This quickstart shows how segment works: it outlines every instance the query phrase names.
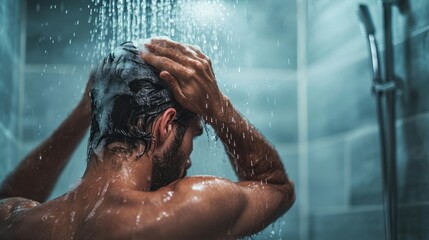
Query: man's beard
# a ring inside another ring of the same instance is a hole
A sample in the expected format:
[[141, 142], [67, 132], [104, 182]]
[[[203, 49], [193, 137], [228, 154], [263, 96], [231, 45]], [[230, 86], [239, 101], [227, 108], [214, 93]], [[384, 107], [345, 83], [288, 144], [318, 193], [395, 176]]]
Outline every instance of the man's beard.
[[179, 126], [177, 129], [177, 133], [173, 142], [169, 148], [160, 156], [155, 154], [153, 163], [151, 183], [151, 191], [154, 191], [173, 182], [181, 177], [182, 172], [182, 168], [186, 160], [184, 153], [180, 150], [182, 143], [183, 137], [187, 127]]

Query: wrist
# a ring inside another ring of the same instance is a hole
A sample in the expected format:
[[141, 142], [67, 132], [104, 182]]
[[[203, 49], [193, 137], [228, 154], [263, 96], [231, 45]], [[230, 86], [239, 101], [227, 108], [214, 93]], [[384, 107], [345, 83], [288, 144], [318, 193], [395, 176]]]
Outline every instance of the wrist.
[[229, 119], [227, 119], [231, 117], [230, 111], [231, 112], [232, 105], [229, 99], [229, 98], [222, 94], [219, 98], [219, 99], [218, 103], [214, 105], [213, 109], [207, 114], [206, 113], [205, 119], [209, 124], [220, 123], [225, 123], [229, 122]]
[[75, 112], [82, 118], [86, 120], [87, 120], [88, 123], [90, 123], [91, 115], [91, 107], [89, 103], [83, 99], [78, 103], [78, 104], [74, 111]]

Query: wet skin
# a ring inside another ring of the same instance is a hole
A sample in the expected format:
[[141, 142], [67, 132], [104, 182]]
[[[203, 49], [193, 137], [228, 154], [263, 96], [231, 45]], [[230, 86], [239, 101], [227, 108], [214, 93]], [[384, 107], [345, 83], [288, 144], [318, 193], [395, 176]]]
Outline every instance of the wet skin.
[[[141, 156], [144, 145], [129, 152], [111, 151], [123, 143], [112, 143], [90, 161], [81, 182], [66, 194], [56, 199], [41, 204], [49, 194], [70, 154], [60, 153], [50, 153], [48, 149], [59, 148], [67, 142], [63, 139], [57, 139], [55, 134], [27, 157], [23, 162], [4, 182], [0, 194], [4, 198], [0, 205], [0, 239], [235, 239], [258, 232], [289, 209], [295, 198], [293, 184], [288, 178], [277, 153], [257, 131], [235, 109], [229, 100], [219, 91], [210, 61], [199, 49], [164, 39], [154, 40], [147, 46], [152, 53], [141, 55], [145, 61], [161, 71], [160, 75], [170, 86], [178, 102], [204, 119], [213, 127], [224, 145], [239, 179], [237, 183], [221, 178], [209, 176], [199, 177], [185, 177], [186, 170], [190, 165], [189, 157], [193, 148], [193, 139], [201, 134], [202, 130], [199, 116], [192, 119], [184, 135], [176, 155], [167, 161], [175, 161], [177, 179], [152, 192], [154, 166], [172, 148], [178, 128], [175, 109], [169, 108], [155, 120], [152, 129], [154, 143], [147, 153]], [[88, 120], [88, 115], [81, 115], [79, 106], [56, 132], [70, 132], [67, 141], [78, 142], [87, 128], [77, 128], [79, 120]], [[52, 178], [39, 180], [42, 185], [32, 185], [33, 178], [50, 174]], [[46, 161], [46, 168], [39, 168]], [[207, 162], [211, 159], [200, 159]]]

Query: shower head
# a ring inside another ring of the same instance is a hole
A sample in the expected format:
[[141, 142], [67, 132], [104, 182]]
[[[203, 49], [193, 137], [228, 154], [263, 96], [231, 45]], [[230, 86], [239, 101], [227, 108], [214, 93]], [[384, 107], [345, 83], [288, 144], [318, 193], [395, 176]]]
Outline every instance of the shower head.
[[361, 22], [363, 32], [368, 43], [370, 54], [370, 59], [373, 76], [374, 83], [382, 82], [381, 81], [380, 61], [377, 43], [375, 36], [375, 28], [372, 20], [371, 15], [367, 6], [363, 4], [359, 4], [358, 9], [358, 15]]
[[367, 6], [363, 4], [359, 4], [358, 7], [358, 16], [364, 29], [365, 33], [365, 35], [374, 35], [375, 33], [375, 28], [372, 20], [371, 15]]

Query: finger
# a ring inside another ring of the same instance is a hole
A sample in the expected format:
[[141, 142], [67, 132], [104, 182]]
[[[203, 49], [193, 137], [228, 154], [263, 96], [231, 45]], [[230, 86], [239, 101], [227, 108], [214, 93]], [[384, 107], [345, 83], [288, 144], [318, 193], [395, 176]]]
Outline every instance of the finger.
[[[152, 39], [150, 43], [154, 46], [156, 46], [164, 48], [169, 49], [174, 53], [178, 55], [182, 55], [186, 56], [190, 59], [192, 59], [200, 61], [201, 59], [193, 49], [189, 47], [189, 45], [176, 42], [170, 39], [162, 38], [155, 38], [157, 39]], [[204, 59], [211, 60], [206, 57], [202, 59]]]
[[209, 70], [211, 77], [215, 78], [215, 75], [213, 69], [211, 60], [203, 53], [202, 52], [199, 46], [193, 45], [188, 45], [197, 55], [201, 60], [200, 60], [203, 64], [207, 64], [208, 65], [210, 69]]
[[153, 54], [149, 53], [142, 53], [140, 54], [145, 62], [151, 65], [160, 71], [167, 71], [172, 75], [178, 78], [182, 81], [186, 81], [191, 79], [191, 77], [195, 74], [194, 70], [187, 68], [180, 64], [166, 57], [161, 56], [157, 56]]
[[185, 101], [191, 101], [191, 99], [184, 95], [177, 79], [167, 71], [161, 71], [160, 76], [161, 80], [162, 79], [168, 84], [172, 91], [177, 101], [178, 100], [180, 103], [180, 100]]
[[197, 55], [198, 57], [207, 61], [211, 64], [211, 62], [209, 58], [203, 53], [202, 52], [200, 48], [200, 47], [193, 45], [188, 45], [188, 47], [192, 49]]
[[196, 60], [191, 58], [187, 55], [185, 55], [179, 52], [174, 49], [153, 44], [146, 44], [147, 49], [154, 54], [160, 56], [166, 57], [170, 59], [183, 65], [188, 66], [193, 65]]
[[155, 45], [149, 44], [145, 46], [147, 47], [149, 51], [158, 56], [168, 58], [172, 60], [189, 69], [193, 69], [195, 71], [202, 72], [207, 71], [211, 72], [210, 67], [211, 69], [211, 67], [206, 60], [200, 58], [194, 53], [195, 54], [193, 58], [191, 58], [179, 52], [174, 49], [162, 47], [158, 45]]
[[161, 39], [153, 39], [151, 40], [151, 44], [156, 45], [167, 48], [172, 49], [176, 52], [179, 52], [189, 57], [193, 57], [196, 56], [195, 52], [189, 48], [185, 45], [171, 40], [169, 39], [159, 38]]

